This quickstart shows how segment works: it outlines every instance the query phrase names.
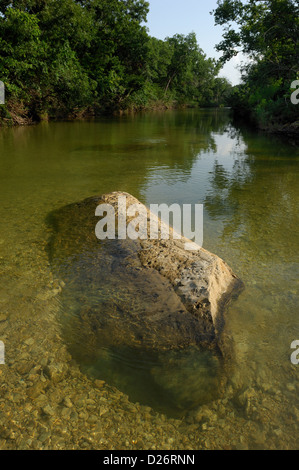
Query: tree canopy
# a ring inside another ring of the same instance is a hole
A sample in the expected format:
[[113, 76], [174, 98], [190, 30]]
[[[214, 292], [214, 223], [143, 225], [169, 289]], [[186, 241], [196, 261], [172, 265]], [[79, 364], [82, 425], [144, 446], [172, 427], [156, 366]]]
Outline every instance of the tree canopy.
[[236, 110], [248, 113], [260, 123], [265, 125], [272, 122], [290, 122], [298, 119], [298, 109], [290, 102], [291, 90], [291, 84], [298, 78], [299, 68], [299, 0], [263, 0], [257, 1], [249, 0], [245, 1], [237, 0], [218, 0], [218, 6], [214, 12], [215, 23], [224, 27], [223, 40], [218, 44], [217, 49], [223, 52], [222, 63], [226, 62], [241, 51], [249, 57], [249, 63], [243, 67], [243, 85], [237, 88], [232, 95], [232, 104]]
[[5, 83], [7, 100], [6, 112], [19, 107], [26, 114], [35, 120], [46, 114], [56, 117], [79, 113], [87, 109], [97, 112], [152, 106], [156, 103], [167, 105], [176, 103], [213, 106], [224, 104], [230, 87], [228, 81], [216, 79], [220, 68], [213, 60], [207, 58], [199, 46], [194, 32], [186, 36], [176, 35], [163, 41], [149, 36], [145, 23], [150, 5], [144, 0], [17, 0], [13, 2], [0, 0], [0, 79]]

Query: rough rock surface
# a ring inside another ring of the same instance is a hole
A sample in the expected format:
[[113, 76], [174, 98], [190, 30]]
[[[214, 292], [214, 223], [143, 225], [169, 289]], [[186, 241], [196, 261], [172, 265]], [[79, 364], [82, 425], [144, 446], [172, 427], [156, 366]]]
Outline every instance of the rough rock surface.
[[[96, 346], [99, 331], [102, 345], [105, 341], [111, 345], [127, 344], [148, 348], [167, 349], [187, 347], [193, 345], [216, 348], [221, 344], [221, 336], [225, 307], [230, 299], [240, 291], [242, 283], [226, 263], [217, 256], [203, 249], [187, 252], [184, 247], [187, 239], [173, 239], [173, 232], [170, 228], [170, 240], [109, 240], [101, 241], [96, 238], [95, 228], [99, 218], [95, 216], [97, 205], [104, 203], [113, 205], [117, 214], [118, 196], [126, 196], [127, 206], [141, 203], [128, 193], [113, 192], [102, 196], [90, 198], [78, 203], [67, 206], [51, 214], [50, 221], [55, 230], [50, 245], [50, 258], [53, 269], [68, 288], [61, 295], [73, 303], [82, 333], [86, 332], [85, 340]], [[149, 222], [150, 213], [147, 208]]]

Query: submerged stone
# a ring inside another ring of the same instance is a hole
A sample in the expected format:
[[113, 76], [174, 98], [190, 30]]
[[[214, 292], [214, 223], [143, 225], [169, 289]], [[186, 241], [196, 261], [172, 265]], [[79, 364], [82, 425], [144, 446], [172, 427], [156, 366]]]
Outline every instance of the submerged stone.
[[[94, 230], [99, 219], [94, 215], [99, 204], [111, 204], [117, 210], [118, 195], [126, 195], [127, 205], [141, 203], [130, 194], [117, 192], [98, 197], [94, 197], [62, 208], [51, 214], [49, 218], [53, 231], [49, 246], [49, 251], [52, 270], [63, 286], [59, 299], [62, 307], [61, 320], [72, 355], [88, 368], [92, 365], [101, 372], [94, 378], [112, 382], [114, 369], [117, 376], [114, 382], [119, 388], [121, 369], [129, 369], [134, 362], [134, 370], [148, 368], [148, 377], [141, 374], [144, 388], [151, 388], [150, 381], [156, 383], [158, 400], [161, 401], [161, 389], [165, 390], [167, 399], [190, 404], [206, 402], [208, 394], [211, 398], [219, 385], [222, 356], [229, 353], [229, 345], [223, 338], [224, 311], [229, 300], [238, 293], [242, 283], [222, 259], [202, 249], [190, 251], [184, 249], [187, 239], [175, 240], [170, 228], [170, 240], [98, 240]], [[197, 356], [196, 351], [213, 351], [212, 355]], [[130, 382], [130, 371], [126, 380]]]
[[50, 244], [50, 257], [54, 272], [67, 286], [62, 296], [72, 296], [73, 307], [78, 311], [82, 323], [89, 326], [91, 332], [101, 331], [101, 340], [111, 344], [126, 344], [151, 348], [168, 349], [185, 347], [191, 345], [201, 345], [207, 347], [215, 347], [220, 340], [226, 303], [239, 291], [242, 283], [222, 259], [203, 249], [196, 251], [186, 251], [184, 247], [186, 239], [177, 240], [172, 237], [173, 233], [170, 228], [170, 240], [97, 240], [95, 233], [95, 227], [98, 219], [95, 215], [96, 208], [103, 203], [109, 203], [117, 209], [118, 196], [125, 194], [128, 206], [140, 202], [129, 194], [116, 192], [98, 197], [94, 197], [65, 207], [51, 214], [51, 222], [54, 231]]

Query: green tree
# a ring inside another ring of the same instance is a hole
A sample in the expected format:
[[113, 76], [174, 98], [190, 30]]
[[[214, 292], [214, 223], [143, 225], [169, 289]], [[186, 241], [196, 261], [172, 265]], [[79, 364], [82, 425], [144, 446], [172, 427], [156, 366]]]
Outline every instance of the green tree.
[[149, 39], [146, 28], [140, 24], [145, 21], [148, 10], [148, 3], [143, 0], [90, 0], [81, 2], [92, 15], [95, 29], [95, 33], [90, 45], [83, 59], [91, 77], [96, 81], [100, 100], [108, 107], [118, 107], [135, 91], [142, 87], [144, 79], [146, 67], [147, 43]]
[[154, 103], [167, 104], [220, 105], [220, 84], [216, 79], [220, 69], [213, 60], [207, 58], [199, 46], [194, 32], [186, 36], [176, 35], [163, 41], [149, 36], [145, 26], [149, 5], [145, 0], [17, 0], [13, 2], [0, 0], [0, 79], [6, 82], [7, 94], [7, 110], [12, 109], [12, 103], [19, 103], [19, 108], [32, 119], [37, 120], [44, 114], [55, 117], [77, 114], [87, 109], [95, 113], [122, 109], [147, 107]]
[[223, 40], [218, 44], [217, 49], [223, 52], [222, 63], [226, 62], [241, 51], [249, 56], [250, 62], [243, 69], [243, 78], [244, 84], [235, 91], [232, 103], [235, 108], [248, 113], [261, 124], [292, 121], [296, 119], [296, 108], [290, 104], [290, 88], [292, 81], [296, 79], [299, 69], [299, 5], [298, 0], [266, 0], [260, 1], [218, 0], [218, 7], [214, 12], [216, 24], [224, 26]]
[[28, 97], [25, 91], [29, 83], [36, 87], [36, 76], [40, 73], [43, 68], [43, 62], [45, 50], [45, 45], [41, 39], [41, 33], [36, 16], [16, 9], [10, 8], [6, 10], [6, 16], [0, 19], [0, 47], [1, 51], [0, 60], [1, 79], [5, 81], [6, 88], [9, 96], [12, 94], [19, 98], [27, 99]]
[[195, 33], [190, 33], [189, 35], [185, 36], [177, 34], [170, 38], [166, 38], [166, 41], [173, 50], [172, 59], [168, 67], [167, 80], [165, 91], [166, 94], [171, 85], [175, 85], [176, 87], [180, 87], [189, 79], [196, 61], [198, 57], [199, 49], [197, 42]]

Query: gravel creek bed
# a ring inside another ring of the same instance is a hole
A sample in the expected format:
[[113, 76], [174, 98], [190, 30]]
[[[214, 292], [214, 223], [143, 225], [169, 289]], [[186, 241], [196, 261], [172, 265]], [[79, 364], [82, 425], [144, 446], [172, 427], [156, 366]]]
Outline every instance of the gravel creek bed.
[[245, 389], [238, 368], [230, 379], [223, 396], [217, 400], [194, 410], [181, 419], [170, 418], [146, 406], [130, 402], [126, 395], [100, 380], [93, 381], [81, 372], [79, 367], [70, 355], [62, 337], [58, 320], [59, 297], [62, 287], [51, 273], [47, 250], [48, 228], [39, 226], [33, 213], [25, 225], [34, 227], [28, 235], [24, 227], [16, 235], [18, 244], [8, 243], [4, 238], [0, 240], [0, 273], [1, 277], [0, 308], [0, 338], [5, 344], [5, 365], [0, 365], [0, 449], [50, 449], [103, 449], [107, 450], [154, 449], [160, 450], [233, 449], [294, 449], [298, 443], [298, 427], [299, 409], [289, 406], [288, 398], [299, 391], [296, 381], [296, 367], [289, 367], [289, 381], [286, 388], [260, 375], [253, 363], [252, 374]]

